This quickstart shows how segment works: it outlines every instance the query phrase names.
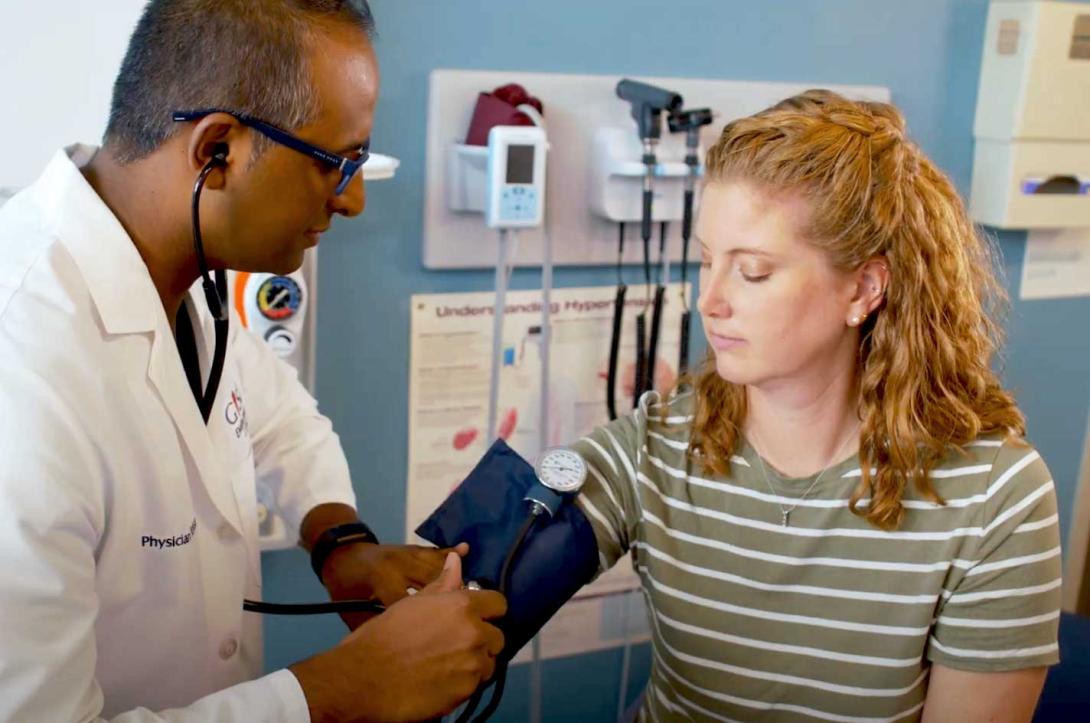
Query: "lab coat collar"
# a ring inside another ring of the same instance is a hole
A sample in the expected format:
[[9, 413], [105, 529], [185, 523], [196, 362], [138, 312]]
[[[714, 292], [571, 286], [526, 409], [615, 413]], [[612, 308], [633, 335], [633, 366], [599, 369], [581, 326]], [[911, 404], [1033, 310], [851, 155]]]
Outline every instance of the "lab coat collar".
[[80, 167], [89, 162], [98, 148], [77, 143], [57, 152], [36, 184], [52, 230], [71, 255], [85, 280], [106, 332], [112, 334], [141, 333], [155, 330], [158, 315], [165, 316], [162, 304], [143, 259], [122, 225], [80, 172]]
[[[242, 533], [239, 507], [189, 386], [162, 303], [145, 263], [125, 229], [79, 171], [90, 160], [98, 148], [77, 144], [57, 152], [36, 185], [52, 231], [72, 256], [83, 277], [107, 334], [154, 333], [147, 369], [148, 377], [159, 393], [193, 458], [210, 499], [227, 521]], [[197, 316], [193, 316], [195, 333], [201, 336], [203, 326]]]

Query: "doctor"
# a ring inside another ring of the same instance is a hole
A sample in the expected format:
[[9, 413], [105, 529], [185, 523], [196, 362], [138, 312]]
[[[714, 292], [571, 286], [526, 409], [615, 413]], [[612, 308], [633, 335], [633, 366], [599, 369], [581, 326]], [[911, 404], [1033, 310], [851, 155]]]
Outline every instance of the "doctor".
[[[459, 556], [436, 550], [379, 546], [358, 519], [347, 464], [337, 437], [291, 371], [250, 335], [232, 324], [218, 388], [209, 382], [217, 331], [202, 294], [188, 291], [200, 275], [189, 206], [195, 180], [205, 172], [199, 219], [209, 267], [285, 273], [296, 269], [335, 215], [355, 216], [364, 209], [364, 187], [357, 169], [370, 135], [379, 82], [366, 0], [151, 0], [136, 28], [115, 87], [103, 148], [73, 146], [57, 154], [35, 184], [0, 208], [0, 721], [261, 721], [418, 720], [449, 711], [490, 674], [503, 637], [488, 621], [502, 615], [506, 603], [497, 593], [462, 591]], [[379, 596], [391, 608], [361, 625], [336, 648], [262, 678], [261, 619], [242, 610], [243, 598], [261, 599], [255, 476], [268, 483], [333, 599]], [[341, 170], [308, 149], [316, 147], [348, 159]], [[420, 594], [403, 600], [406, 587], [422, 587], [443, 574]], [[198, 404], [210, 387], [207, 422]], [[175, 111], [203, 111], [176, 122]], [[283, 136], [254, 117], [291, 132]]]

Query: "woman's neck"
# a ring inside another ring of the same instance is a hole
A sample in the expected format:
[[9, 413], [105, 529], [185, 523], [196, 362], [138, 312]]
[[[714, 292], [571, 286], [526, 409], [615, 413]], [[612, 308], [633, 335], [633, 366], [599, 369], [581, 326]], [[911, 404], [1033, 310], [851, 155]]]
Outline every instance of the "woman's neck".
[[858, 414], [858, 383], [854, 367], [847, 367], [842, 373], [807, 382], [793, 381], [747, 386], [747, 414], [744, 427], [748, 439], [765, 460], [786, 476], [793, 477], [810, 476], [846, 458], [858, 449], [859, 420]]

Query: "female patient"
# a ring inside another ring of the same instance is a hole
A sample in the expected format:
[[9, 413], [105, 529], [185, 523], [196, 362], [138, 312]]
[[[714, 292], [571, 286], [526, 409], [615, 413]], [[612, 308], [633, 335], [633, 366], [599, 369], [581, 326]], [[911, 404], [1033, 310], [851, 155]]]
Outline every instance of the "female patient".
[[579, 502], [594, 526], [604, 570], [630, 551], [650, 610], [654, 658], [641, 720], [820, 720], [1029, 721], [1049, 664], [1057, 662], [1060, 556], [1054, 484], [1040, 455], [1023, 441], [1024, 418], [989, 366], [1000, 335], [992, 316], [1003, 299], [987, 244], [974, 230], [950, 181], [905, 136], [902, 116], [891, 105], [852, 102], [826, 91], [811, 91], [727, 126], [707, 157], [707, 179], [697, 229], [703, 255], [699, 303], [710, 353], [705, 367], [688, 389], [663, 400], [650, 392], [633, 415], [599, 429], [576, 444], [592, 470]]

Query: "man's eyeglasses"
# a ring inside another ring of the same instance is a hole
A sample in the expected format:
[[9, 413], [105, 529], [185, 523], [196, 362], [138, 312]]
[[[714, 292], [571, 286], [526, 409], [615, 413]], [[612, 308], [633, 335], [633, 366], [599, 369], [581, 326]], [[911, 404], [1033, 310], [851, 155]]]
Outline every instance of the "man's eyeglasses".
[[334, 192], [338, 195], [343, 193], [354, 176], [369, 158], [369, 149], [366, 143], [360, 150], [360, 157], [354, 160], [326, 150], [307, 142], [272, 124], [246, 114], [222, 109], [203, 109], [191, 111], [173, 111], [174, 122], [184, 122], [195, 121], [210, 114], [219, 112], [229, 114], [245, 125], [252, 128], [271, 140], [324, 163], [341, 172], [341, 177]]

